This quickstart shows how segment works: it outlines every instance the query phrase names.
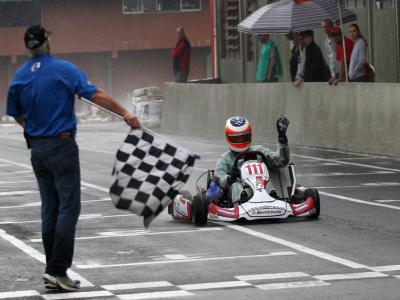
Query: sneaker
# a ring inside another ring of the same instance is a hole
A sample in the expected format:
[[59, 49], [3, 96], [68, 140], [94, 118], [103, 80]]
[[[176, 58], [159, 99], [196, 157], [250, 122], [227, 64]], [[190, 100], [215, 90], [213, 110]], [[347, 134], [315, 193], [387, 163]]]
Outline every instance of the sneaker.
[[49, 289], [60, 289], [66, 291], [72, 292], [77, 291], [80, 287], [80, 281], [78, 280], [72, 280], [67, 276], [53, 276], [46, 273], [43, 276], [45, 287]]
[[47, 279], [48, 278], [43, 277], [44, 283], [45, 288], [47, 289], [54, 290], [59, 289], [58, 285], [56, 284], [54, 284]]

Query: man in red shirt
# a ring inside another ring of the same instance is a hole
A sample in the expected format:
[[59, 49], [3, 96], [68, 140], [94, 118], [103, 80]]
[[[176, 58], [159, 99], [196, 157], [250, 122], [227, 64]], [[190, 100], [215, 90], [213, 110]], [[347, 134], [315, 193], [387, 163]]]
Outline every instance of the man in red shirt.
[[332, 30], [332, 35], [334, 36], [336, 43], [336, 58], [339, 64], [339, 73], [338, 77], [333, 80], [331, 79], [328, 83], [331, 84], [337, 85], [338, 82], [345, 81], [347, 76], [345, 68], [345, 56], [346, 58], [347, 69], [350, 63], [350, 59], [353, 48], [353, 41], [344, 36], [344, 47], [343, 44], [343, 35], [340, 27], [334, 27]]
[[183, 27], [178, 27], [176, 31], [178, 39], [175, 49], [170, 53], [173, 58], [173, 71], [175, 75], [176, 81], [178, 83], [186, 83], [188, 78], [190, 67], [191, 51], [191, 47], [190, 43], [186, 37]]

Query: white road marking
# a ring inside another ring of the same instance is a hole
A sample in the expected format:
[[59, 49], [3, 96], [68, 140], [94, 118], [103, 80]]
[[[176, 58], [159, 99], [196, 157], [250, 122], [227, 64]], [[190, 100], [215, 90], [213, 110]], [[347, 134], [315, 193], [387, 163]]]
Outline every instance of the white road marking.
[[117, 267], [138, 266], [153, 265], [164, 264], [187, 263], [193, 262], [206, 261], [228, 260], [243, 259], [255, 258], [266, 257], [285, 256], [292, 255], [297, 255], [293, 252], [270, 252], [272, 253], [257, 255], [248, 255], [238, 256], [222, 257], [200, 258], [192, 258], [180, 260], [155, 261], [133, 263], [115, 264], [106, 265], [96, 264], [80, 265], [76, 265], [77, 268], [82, 269], [86, 269], [109, 268]]
[[[104, 192], [108, 194], [109, 193], [109, 189], [93, 184], [82, 181], [81, 180], [81, 185], [87, 187]], [[32, 167], [29, 165], [24, 164], [8, 160], [4, 159], [0, 159], [0, 161], [11, 164], [20, 166], [26, 168], [30, 170], [32, 170]]]
[[350, 201], [352, 202], [364, 204], [368, 205], [381, 207], [388, 208], [396, 210], [400, 210], [400, 207], [398, 206], [389, 205], [385, 204], [378, 203], [366, 201], [348, 197], [343, 196], [335, 194], [328, 193], [320, 191], [319, 190], [319, 194], [335, 198], [342, 200]]
[[[14, 184], [29, 183], [33, 183], [37, 181], [33, 180], [26, 180], [24, 181], [0, 181], [0, 185], [3, 184]], [[4, 179], [4, 177], [1, 178]]]
[[176, 260], [186, 259], [188, 259], [190, 258], [185, 255], [181, 254], [173, 254], [171, 255], [165, 255], [163, 256], [169, 259]]
[[0, 299], [14, 299], [16, 298], [40, 296], [39, 292], [38, 292], [34, 290], [27, 290], [25, 291], [20, 291], [4, 292], [0, 293]]
[[379, 266], [371, 267], [370, 269], [377, 272], [382, 272], [399, 271], [400, 269], [400, 265], [388, 265], [386, 266]]
[[236, 279], [246, 281], [262, 280], [277, 279], [293, 278], [300, 277], [307, 277], [312, 276], [308, 274], [301, 272], [286, 272], [284, 273], [277, 273], [263, 274], [245, 275], [235, 276]]
[[382, 273], [376, 272], [361, 272], [359, 273], [338, 274], [320, 275], [316, 276], [312, 276], [319, 280], [325, 281], [344, 280], [358, 279], [369, 278], [377, 278], [388, 277], [388, 275]]
[[33, 202], [29, 203], [26, 203], [21, 205], [11, 206], [0, 206], [0, 209], [13, 209], [20, 208], [35, 207], [39, 207], [41, 206], [41, 202]]
[[229, 288], [238, 287], [251, 286], [253, 285], [249, 283], [244, 281], [226, 281], [224, 282], [216, 282], [208, 283], [192, 284], [178, 285], [177, 287], [183, 290], [191, 291], [196, 290], [221, 289], [219, 288]]
[[329, 166], [340, 166], [340, 164], [338, 163], [333, 163], [327, 162], [329, 163], [312, 164], [296, 164], [296, 167], [299, 168], [312, 167], [312, 168], [316, 167]]
[[[0, 238], [2, 238], [10, 243], [14, 246], [28, 255], [33, 258], [44, 264], [46, 263], [46, 259], [44, 255], [35, 249], [29, 246], [22, 241], [4, 231], [4, 230], [0, 229]], [[95, 286], [77, 273], [69, 269], [68, 273], [73, 279], [80, 280], [81, 282], [81, 287], [90, 287]]]
[[110, 154], [115, 155], [117, 152], [117, 148], [114, 152], [101, 150], [95, 149], [84, 147], [79, 146], [79, 150], [88, 151], [97, 153]]
[[[20, 204], [22, 205], [10, 206], [0, 206], [0, 209], [13, 209], [31, 207], [39, 207], [41, 206], [41, 202], [29, 202], [31, 203]], [[82, 200], [81, 203], [106, 202], [108, 202], [112, 200], [109, 198], [105, 199], [101, 199], [89, 200]]]
[[186, 291], [164, 291], [160, 292], [142, 293], [133, 294], [117, 295], [118, 298], [122, 300], [132, 300], [149, 299], [168, 298], [172, 299], [174, 297], [179, 297], [190, 296], [195, 295]]
[[16, 171], [10, 172], [12, 171], [0, 173], [0, 175], [6, 175], [19, 174], [15, 176], [19, 176], [20, 174], [27, 173], [31, 173], [31, 171], [29, 170], [19, 170], [21, 171]]
[[264, 239], [296, 250], [304, 253], [318, 257], [322, 259], [330, 261], [339, 264], [352, 268], [368, 268], [367, 266], [345, 259], [336, 256], [320, 251], [310, 248], [279, 238], [269, 235], [247, 228], [237, 225], [232, 225], [220, 223], [223, 225], [234, 230]]
[[0, 196], [9, 196], [31, 194], [36, 194], [40, 192], [37, 190], [26, 190], [24, 191], [14, 191], [4, 192], [0, 192]]
[[292, 288], [299, 288], [312, 287], [327, 286], [331, 284], [321, 281], [299, 281], [297, 282], [293, 282], [275, 283], [256, 285], [254, 286], [256, 287], [263, 290], [287, 289]]
[[374, 187], [381, 187], [396, 186], [400, 186], [400, 183], [398, 182], [379, 182], [375, 183], [364, 183], [360, 185], [371, 187], [371, 186]]
[[362, 188], [366, 186], [355, 185], [353, 186], [315, 186], [312, 188], [321, 189], [335, 189], [352, 188]]
[[[117, 232], [107, 232], [97, 233], [100, 235], [94, 236], [80, 237], [76, 237], [75, 240], [82, 240], [101, 239], [105, 238], [128, 237], [138, 236], [157, 235], [165, 235], [176, 234], [195, 233], [199, 233], [213, 231], [222, 231], [224, 228], [216, 227], [212, 227], [208, 228], [201, 228], [193, 230], [172, 231], [158, 232], [153, 232], [146, 230], [140, 230]], [[82, 219], [92, 219], [100, 217], [95, 214], [91, 215], [87, 215], [87, 217]], [[41, 239], [30, 239], [30, 242], [36, 243], [41, 241]], [[84, 215], [80, 217], [81, 219]]]
[[155, 282], [150, 282], [134, 283], [122, 284], [106, 285], [100, 286], [104, 289], [112, 291], [121, 290], [141, 289], [146, 288], [154, 288], [165, 287], [174, 286], [173, 284], [167, 281], [159, 281]]
[[70, 299], [93, 298], [102, 297], [108, 297], [113, 296], [115, 295], [108, 291], [91, 291], [89, 292], [72, 292], [68, 293], [48, 294], [42, 295], [43, 298], [47, 300], [51, 300]]
[[291, 156], [303, 158], [313, 159], [314, 160], [332, 162], [347, 165], [349, 165], [374, 169], [386, 171], [396, 172], [400, 172], [400, 169], [387, 168], [385, 167], [376, 166], [368, 164], [364, 164], [358, 163], [348, 162], [332, 159], [328, 159], [315, 157], [302, 155], [298, 155], [292, 154]]
[[360, 176], [371, 175], [375, 175], [392, 174], [396, 172], [386, 171], [376, 171], [374, 172], [370, 172], [358, 173], [352, 172], [354, 173], [333, 172], [329, 173], [321, 173], [303, 174], [299, 174], [296, 176], [300, 178], [305, 177], [320, 177], [339, 176]]
[[[135, 217], [135, 215], [133, 214], [122, 214], [120, 215], [98, 215], [97, 217], [95, 216], [92, 217], [87, 219], [84, 218], [80, 221], [95, 219], [105, 219], [109, 218], [128, 217]], [[0, 225], [15, 224], [22, 224], [35, 223], [39, 223], [42, 221], [40, 220], [30, 220], [26, 221], [8, 221], [0, 222]]]
[[400, 202], [400, 200], [373, 200], [380, 203], [398, 202]]

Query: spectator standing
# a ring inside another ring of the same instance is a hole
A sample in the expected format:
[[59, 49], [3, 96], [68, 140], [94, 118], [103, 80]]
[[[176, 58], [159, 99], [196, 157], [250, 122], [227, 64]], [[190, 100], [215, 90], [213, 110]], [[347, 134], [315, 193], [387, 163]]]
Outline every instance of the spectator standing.
[[91, 100], [95, 103], [123, 117], [129, 125], [135, 128], [141, 127], [138, 119], [105, 93], [89, 82], [87, 77], [79, 68], [68, 62], [54, 58], [50, 53], [49, 32], [39, 24], [28, 28], [24, 37], [25, 45], [30, 54], [31, 58], [17, 70], [9, 89], [7, 103], [7, 114], [14, 117], [17, 122], [23, 127], [28, 146], [31, 150], [31, 161], [38, 184], [41, 198], [42, 230], [42, 237], [46, 258], [46, 268], [43, 277], [46, 288], [76, 291], [80, 285], [79, 281], [73, 281], [67, 275], [67, 269], [71, 267], [73, 257], [76, 226], [79, 217], [81, 205], [80, 200], [80, 168], [78, 148], [75, 140], [76, 126], [76, 118], [74, 110], [75, 94]]
[[336, 57], [336, 41], [332, 33], [332, 30], [334, 26], [332, 20], [328, 19], [325, 19], [322, 23], [322, 27], [326, 36], [324, 43], [326, 54], [328, 58], [328, 63], [330, 71], [330, 82], [332, 82], [337, 78], [338, 74], [338, 63]]
[[[329, 83], [332, 84], [337, 85], [338, 82], [345, 81], [347, 76], [346, 71], [346, 64], [348, 68], [349, 67], [351, 55], [353, 48], [353, 44], [352, 40], [351, 40], [346, 37], [344, 37], [340, 28], [341, 27], [334, 27], [332, 30], [332, 34], [334, 35], [336, 44], [336, 57], [339, 64], [339, 70], [338, 77], [332, 81], [330, 79]], [[342, 44], [344, 39], [344, 45]]]
[[314, 41], [314, 34], [312, 30], [308, 30], [300, 33], [301, 38], [304, 40], [305, 50], [305, 55], [304, 70], [303, 75], [299, 74], [295, 82], [295, 86], [299, 86], [302, 81], [309, 82], [327, 82], [330, 77], [330, 72], [328, 67], [323, 57], [321, 50], [318, 46]]
[[289, 39], [291, 55], [289, 60], [290, 68], [291, 79], [293, 83], [295, 80], [298, 68], [298, 64], [300, 51], [299, 40], [299, 34], [296, 32], [291, 32], [285, 36]]
[[172, 50], [171, 55], [173, 58], [173, 72], [175, 76], [176, 83], [185, 83], [187, 82], [190, 69], [191, 51], [191, 45], [189, 41], [185, 35], [184, 29], [182, 27], [178, 27], [176, 31], [178, 41], [176, 45], [174, 50]]
[[368, 68], [369, 66], [367, 62], [367, 49], [368, 45], [361, 33], [358, 24], [351, 24], [349, 27], [349, 34], [354, 43], [353, 49], [350, 60], [349, 71], [349, 80], [353, 82], [368, 82], [370, 75], [368, 72]]
[[259, 35], [259, 39], [262, 45], [261, 46], [259, 60], [256, 77], [257, 82], [275, 82], [279, 81], [278, 76], [282, 76], [283, 73], [280, 55], [277, 47], [275, 43], [270, 39], [268, 34]]

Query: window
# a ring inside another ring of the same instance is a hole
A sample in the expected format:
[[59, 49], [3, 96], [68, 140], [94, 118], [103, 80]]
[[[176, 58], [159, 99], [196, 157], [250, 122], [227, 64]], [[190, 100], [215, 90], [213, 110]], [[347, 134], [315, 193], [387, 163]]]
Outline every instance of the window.
[[28, 26], [41, 23], [41, 2], [38, 0], [18, 0], [20, 1], [12, 0], [2, 0], [0, 3], [0, 27], [26, 26]]
[[201, 0], [182, 0], [181, 3], [182, 1], [181, 7], [182, 11], [199, 10], [201, 9]]
[[[254, 36], [250, 34], [246, 34], [245, 36], [247, 41], [247, 61], [254, 61], [255, 51], [254, 46], [255, 48], [254, 37]], [[246, 8], [247, 12], [246, 16], [248, 16], [252, 14], [256, 9], [256, 0], [247, 0], [246, 3]]]
[[391, 0], [376, 0], [376, 5], [377, 9], [394, 8], [394, 4], [393, 2], [395, 1]]
[[139, 13], [143, 12], [143, 4], [142, 0], [124, 0], [123, 3], [123, 11], [125, 14], [134, 13]]
[[142, 13], [146, 12], [181, 11], [197, 11], [201, 10], [201, 0], [123, 0], [123, 13], [126, 14]]
[[239, 33], [237, 29], [237, 26], [239, 22], [239, 0], [227, 0], [222, 2], [221, 34], [222, 52], [222, 58], [233, 59], [240, 59], [240, 46]]

